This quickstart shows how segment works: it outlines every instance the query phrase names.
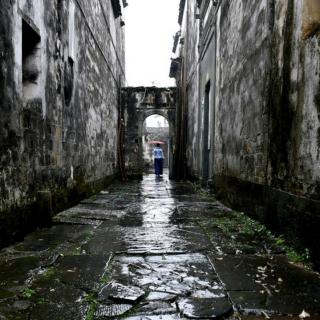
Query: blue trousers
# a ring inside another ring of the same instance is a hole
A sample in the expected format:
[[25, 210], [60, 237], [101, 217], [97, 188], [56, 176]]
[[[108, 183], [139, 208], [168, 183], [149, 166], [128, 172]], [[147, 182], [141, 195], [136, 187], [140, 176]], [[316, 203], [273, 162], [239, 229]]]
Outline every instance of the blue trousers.
[[157, 175], [162, 175], [163, 173], [163, 159], [154, 159], [155, 173]]

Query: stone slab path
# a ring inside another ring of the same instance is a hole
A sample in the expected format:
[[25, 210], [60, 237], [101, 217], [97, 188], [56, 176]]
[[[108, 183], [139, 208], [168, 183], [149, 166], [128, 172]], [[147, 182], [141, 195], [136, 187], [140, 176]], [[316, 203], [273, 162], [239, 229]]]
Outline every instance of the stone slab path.
[[36, 319], [132, 319], [231, 319], [320, 319], [320, 275], [289, 262], [282, 248], [254, 225], [245, 225], [247, 231], [240, 230], [233, 211], [205, 195], [195, 194], [192, 184], [172, 182], [166, 177], [158, 178], [148, 174], [142, 181], [113, 185], [103, 192], [86, 200], [55, 217], [52, 228], [39, 230], [27, 236], [24, 241], [2, 250], [0, 254], [0, 320], [9, 319], [19, 320]]

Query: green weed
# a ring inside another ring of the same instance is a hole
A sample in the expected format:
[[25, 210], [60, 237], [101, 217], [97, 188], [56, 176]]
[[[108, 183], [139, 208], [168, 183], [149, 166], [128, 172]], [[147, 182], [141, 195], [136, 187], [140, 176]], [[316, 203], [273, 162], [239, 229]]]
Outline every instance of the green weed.
[[53, 277], [55, 275], [56, 271], [54, 267], [49, 267], [49, 269], [48, 267], [42, 275], [42, 277], [47, 279]]
[[81, 247], [78, 246], [74, 248], [69, 252], [68, 253], [68, 254], [73, 256], [77, 256], [81, 255], [82, 250]]
[[113, 254], [112, 254], [107, 264], [107, 267], [104, 273], [100, 279], [99, 283], [95, 289], [85, 297], [85, 300], [89, 307], [86, 315], [85, 320], [94, 320], [95, 318], [95, 314], [98, 308], [99, 304], [98, 297], [98, 293], [103, 286], [109, 282], [110, 282], [111, 278], [111, 270], [109, 269], [111, 265], [113, 258]]
[[86, 242], [90, 241], [93, 237], [94, 236], [94, 232], [92, 230], [88, 230], [90, 231], [87, 231], [84, 233]]
[[39, 298], [37, 302], [38, 302], [39, 305], [42, 305], [46, 303], [47, 302], [45, 298], [41, 297], [43, 298]]
[[286, 247], [287, 251], [287, 256], [289, 260], [295, 263], [299, 263], [307, 266], [310, 267], [311, 265], [310, 251], [307, 248], [300, 252], [299, 252], [294, 249], [290, 247]]
[[97, 292], [90, 292], [85, 298], [85, 300], [89, 306], [89, 308], [87, 312], [85, 320], [94, 320], [95, 318], [95, 314], [97, 310], [99, 303], [97, 299]]
[[283, 236], [279, 236], [281, 237], [274, 237], [276, 245], [283, 247], [287, 256], [289, 260], [290, 261], [294, 263], [301, 264], [309, 268], [312, 268], [311, 257], [309, 249], [305, 248], [306, 249], [296, 249], [286, 243], [286, 241]]
[[22, 296], [27, 299], [31, 299], [35, 294], [36, 293], [35, 290], [34, 290], [30, 288], [25, 288], [23, 292], [22, 291]]
[[[262, 224], [247, 216], [242, 212], [233, 212], [224, 216], [216, 217], [210, 220], [209, 225], [212, 227], [220, 229], [223, 233], [223, 234], [229, 238], [229, 244], [236, 247], [238, 246], [238, 236], [243, 236], [244, 238], [251, 239], [252, 243], [268, 243], [268, 247], [275, 249], [286, 254], [290, 262], [301, 264], [308, 268], [312, 267], [310, 252], [308, 249], [299, 250], [294, 248], [285, 241], [284, 236], [276, 236]], [[213, 236], [209, 234], [210, 239]]]
[[195, 192], [195, 193], [199, 194], [202, 198], [205, 198], [211, 201], [217, 200], [216, 199], [210, 189], [206, 189], [199, 183], [192, 183], [193, 188]]

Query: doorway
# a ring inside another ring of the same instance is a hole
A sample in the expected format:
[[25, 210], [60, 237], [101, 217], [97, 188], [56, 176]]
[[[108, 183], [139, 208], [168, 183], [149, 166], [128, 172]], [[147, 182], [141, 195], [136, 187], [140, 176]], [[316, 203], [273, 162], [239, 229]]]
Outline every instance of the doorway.
[[142, 140], [143, 154], [143, 168], [145, 172], [153, 171], [154, 166], [153, 161], [153, 149], [158, 142], [163, 150], [165, 159], [164, 160], [164, 169], [168, 169], [170, 165], [170, 131], [169, 124], [166, 118], [160, 115], [155, 114], [150, 116], [146, 118], [143, 124]]
[[208, 81], [205, 88], [204, 102], [203, 119], [204, 124], [203, 129], [203, 146], [202, 159], [203, 157], [202, 166], [202, 176], [205, 181], [209, 178], [209, 163], [210, 157], [211, 141], [210, 136], [211, 132], [210, 127], [210, 90], [211, 86], [210, 81]]

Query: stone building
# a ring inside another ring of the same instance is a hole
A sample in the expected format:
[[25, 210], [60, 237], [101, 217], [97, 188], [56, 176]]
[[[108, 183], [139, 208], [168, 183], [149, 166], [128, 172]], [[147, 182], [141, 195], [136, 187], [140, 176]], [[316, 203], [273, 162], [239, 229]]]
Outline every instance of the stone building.
[[177, 160], [186, 164], [186, 174], [190, 177], [207, 181], [215, 187], [217, 194], [229, 204], [258, 218], [303, 247], [309, 247], [319, 264], [320, 258], [319, 244], [320, 240], [320, 114], [320, 47], [319, 43], [320, 17], [319, 0], [266, 0], [246, 1], [180, 0], [179, 22], [181, 29], [176, 35], [174, 45], [176, 56], [172, 61], [170, 75], [176, 78], [180, 93], [179, 113], [177, 121], [181, 123], [178, 133], [181, 145]]
[[0, 13], [0, 148], [0, 245], [4, 245], [30, 228], [48, 221], [52, 212], [59, 210], [100, 187], [116, 174], [117, 160], [117, 136], [120, 89], [125, 82], [124, 67], [124, 23], [121, 17], [122, 10], [126, 3], [119, 0], [14, 0], [1, 2]]

